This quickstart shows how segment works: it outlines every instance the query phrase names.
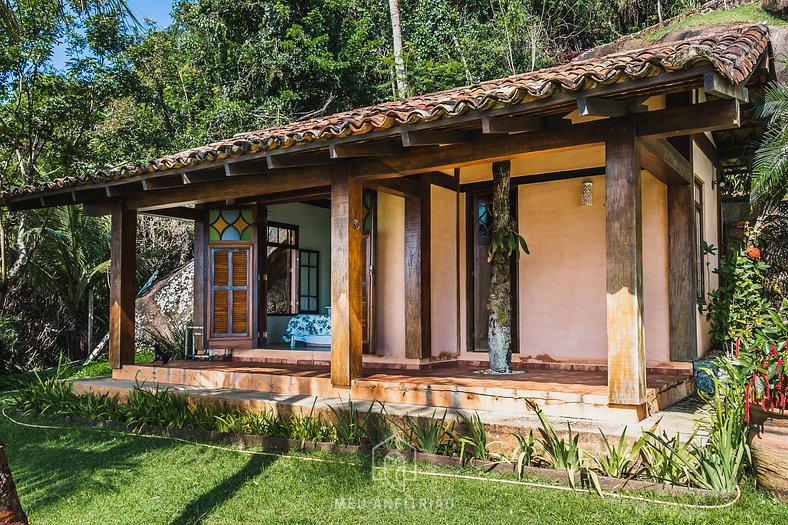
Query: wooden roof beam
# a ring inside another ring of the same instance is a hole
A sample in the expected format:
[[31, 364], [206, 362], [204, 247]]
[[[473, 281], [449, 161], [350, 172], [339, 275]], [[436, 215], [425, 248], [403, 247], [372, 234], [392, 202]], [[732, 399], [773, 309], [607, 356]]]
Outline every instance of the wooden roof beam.
[[142, 214], [152, 216], [191, 221], [196, 221], [202, 219], [202, 211], [196, 209], [183, 206], [177, 206], [175, 207], [158, 209], [156, 210], [141, 212]]
[[398, 154], [403, 152], [403, 147], [401, 143], [389, 141], [380, 141], [378, 142], [355, 142], [333, 143], [329, 145], [330, 157], [334, 159], [348, 158], [367, 157]]
[[482, 118], [482, 132], [485, 134], [503, 134], [536, 131], [542, 130], [545, 126], [545, 119], [540, 117], [526, 116], [514, 116], [486, 117]]
[[628, 100], [620, 100], [582, 97], [577, 99], [577, 107], [579, 116], [598, 117], [611, 117], [609, 118], [623, 117], [632, 113], [641, 113], [649, 109], [641, 104], [645, 100], [641, 97]]
[[259, 175], [268, 172], [269, 168], [267, 159], [260, 160], [256, 160], [244, 161], [243, 160], [229, 161], [224, 162], [225, 175], [229, 177], [251, 175]]
[[[487, 136], [475, 141], [470, 148], [468, 144], [447, 145], [439, 148], [426, 148], [422, 150], [407, 151], [400, 155], [373, 159], [361, 159], [354, 162], [352, 175], [363, 178], [388, 178], [514, 158], [545, 151], [580, 147], [604, 142], [608, 134], [621, 123], [616, 119], [603, 119], [572, 125], [568, 127], [523, 134]], [[641, 138], [662, 138], [691, 135], [697, 133], [740, 127], [741, 122], [739, 103], [735, 100], [719, 100], [700, 104], [646, 112], [635, 116], [637, 136]]]
[[694, 142], [714, 166], [721, 170], [722, 164], [716, 147], [712, 141], [708, 137], [705, 133], [691, 135]]
[[256, 202], [267, 205], [308, 201], [326, 198], [330, 198], [331, 192], [330, 186], [320, 186], [318, 187], [280, 192], [270, 193], [264, 195], [240, 199], [240, 202]]
[[214, 168], [211, 170], [199, 171], [181, 172], [182, 181], [187, 185], [192, 184], [196, 184], [215, 181], [224, 179], [227, 175], [224, 169], [218, 170]]
[[123, 196], [134, 192], [144, 191], [144, 187], [141, 179], [128, 182], [122, 181], [111, 183], [105, 186], [105, 192], [107, 197]]
[[711, 71], [704, 74], [704, 92], [708, 95], [712, 95], [724, 99], [734, 99], [743, 102], [749, 102], [749, 92], [745, 83], [735, 84], [731, 82], [716, 71]]
[[636, 122], [637, 128], [637, 136], [641, 138], [663, 138], [683, 136], [706, 132], [737, 128], [741, 126], [742, 119], [739, 101], [735, 99], [729, 100], [720, 100], [648, 112], [637, 116]]
[[180, 186], [184, 184], [183, 178], [179, 173], [174, 175], [151, 177], [142, 177], [142, 186], [145, 191], [168, 188]]
[[405, 198], [410, 197], [416, 197], [420, 195], [420, 189], [421, 185], [418, 181], [405, 177], [396, 178], [372, 180], [364, 182], [364, 187]]
[[316, 151], [302, 152], [295, 151], [286, 153], [267, 155], [267, 165], [270, 170], [286, 168], [317, 166], [331, 164], [335, 162], [325, 151]]
[[675, 185], [690, 184], [693, 179], [691, 164], [678, 150], [665, 139], [640, 139], [640, 157], [642, 167], [648, 171], [658, 179], [667, 185]]
[[243, 198], [255, 195], [259, 196], [274, 193], [330, 186], [331, 170], [324, 167], [307, 167], [294, 169], [284, 169], [261, 176], [249, 176], [229, 177], [199, 184], [185, 185], [181, 187], [126, 196], [128, 208], [144, 211], [183, 205]]
[[435, 129], [413, 130], [403, 129], [401, 133], [403, 146], [407, 147], [422, 146], [436, 146], [468, 143], [474, 139], [474, 132], [467, 130]]

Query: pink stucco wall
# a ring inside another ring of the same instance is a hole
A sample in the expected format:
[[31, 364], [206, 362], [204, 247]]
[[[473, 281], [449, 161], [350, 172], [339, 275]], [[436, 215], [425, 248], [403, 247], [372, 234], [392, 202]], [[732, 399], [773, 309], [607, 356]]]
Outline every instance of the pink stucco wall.
[[457, 192], [433, 185], [431, 193], [431, 315], [431, 356], [454, 355], [458, 352], [458, 292], [457, 271], [458, 255], [457, 230]]
[[394, 358], [403, 358], [405, 353], [404, 251], [404, 199], [399, 197], [380, 192], [378, 198], [376, 265], [375, 271], [376, 277], [376, 314], [377, 346], [376, 353]]
[[[519, 327], [521, 359], [603, 363], [607, 361], [605, 248], [605, 180], [603, 176], [592, 177], [594, 196], [592, 206], [582, 207], [579, 202], [581, 180], [569, 180], [519, 186], [519, 228], [528, 241], [531, 254], [520, 259]], [[654, 363], [666, 362], [669, 357], [666, 187], [645, 171], [642, 177], [643, 223], [644, 317], [647, 362]]]

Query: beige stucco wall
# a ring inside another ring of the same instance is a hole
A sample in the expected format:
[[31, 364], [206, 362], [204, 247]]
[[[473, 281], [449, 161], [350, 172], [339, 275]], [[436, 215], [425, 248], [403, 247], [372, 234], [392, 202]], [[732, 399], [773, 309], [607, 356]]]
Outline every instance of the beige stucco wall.
[[377, 205], [377, 247], [375, 272], [376, 276], [376, 331], [377, 355], [382, 355], [399, 358], [404, 357], [405, 353], [404, 246], [404, 199], [379, 191]]
[[[715, 169], [713, 165], [693, 141], [692, 157], [693, 161], [693, 169], [696, 179], [703, 181], [703, 202], [704, 206], [703, 229], [703, 239], [719, 248], [717, 187], [711, 189], [711, 181], [716, 179]], [[719, 253], [705, 256], [705, 283], [706, 293], [718, 287], [719, 283], [718, 276], [712, 271], [719, 266]], [[703, 314], [698, 312], [697, 316], [698, 336], [698, 353], [699, 357], [709, 350], [712, 342], [709, 333], [709, 326]]]
[[[519, 307], [520, 345], [521, 359], [550, 360], [599, 363], [607, 362], [606, 305], [604, 176], [590, 178], [594, 185], [593, 206], [581, 207], [579, 201], [581, 180], [576, 179], [519, 186], [518, 193], [520, 230], [527, 239], [531, 254], [521, 258]], [[644, 318], [647, 361], [654, 364], [667, 361], [669, 357], [666, 186], [644, 171], [642, 179], [643, 217]]]
[[457, 193], [445, 188], [433, 185], [431, 193], [431, 350], [432, 356], [456, 355], [458, 348], [458, 293], [457, 270], [458, 254], [457, 231]]

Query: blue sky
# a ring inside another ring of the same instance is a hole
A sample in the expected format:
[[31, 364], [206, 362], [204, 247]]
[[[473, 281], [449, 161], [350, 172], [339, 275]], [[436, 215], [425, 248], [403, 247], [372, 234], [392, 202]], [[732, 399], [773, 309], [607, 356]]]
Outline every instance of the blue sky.
[[[170, 25], [171, 21], [170, 13], [172, 5], [170, 0], [127, 0], [131, 10], [140, 23], [145, 25], [147, 19], [155, 22], [157, 27], [164, 28]], [[53, 62], [56, 67], [62, 67], [65, 63], [67, 59], [66, 54], [66, 45], [61, 45], [56, 48], [53, 55]]]

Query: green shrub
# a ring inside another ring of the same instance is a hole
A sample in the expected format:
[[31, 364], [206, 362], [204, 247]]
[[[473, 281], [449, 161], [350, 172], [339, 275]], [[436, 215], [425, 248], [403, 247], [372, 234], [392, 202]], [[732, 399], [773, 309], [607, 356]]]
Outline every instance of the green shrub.
[[[334, 415], [334, 429], [338, 443], [349, 445], [360, 445], [366, 442], [376, 444], [380, 442], [371, 440], [369, 435], [371, 420], [374, 413], [373, 411], [376, 401], [372, 402], [364, 415], [362, 417], [356, 405], [349, 399], [345, 409], [337, 409], [332, 406], [328, 406]], [[373, 430], [373, 434], [378, 433]]]
[[464, 414], [460, 414], [461, 427], [466, 433], [457, 435], [456, 440], [460, 446], [460, 458], [463, 459], [466, 450], [468, 449], [473, 458], [480, 460], [489, 460], [494, 456], [489, 450], [490, 446], [495, 443], [488, 443], [488, 441], [486, 429], [478, 414], [474, 413], [470, 418]]
[[641, 450], [643, 472], [647, 478], [659, 482], [677, 485], [690, 485], [697, 477], [699, 469], [698, 460], [695, 454], [697, 449], [692, 445], [695, 434], [682, 443], [680, 434], [669, 437], [664, 431], [661, 435], [651, 431], [643, 431], [648, 438]]
[[405, 416], [403, 418], [403, 424], [400, 428], [403, 436], [407, 444], [423, 453], [432, 454], [437, 454], [442, 447], [445, 446], [450, 435], [452, 425], [445, 422], [447, 411], [444, 411], [443, 415], [439, 420], [435, 416], [435, 411], [430, 418]]
[[21, 385], [18, 391], [10, 400], [11, 405], [26, 414], [37, 412], [43, 414], [75, 414], [78, 399], [72, 389], [72, 381], [65, 379], [65, 367], [59, 364], [53, 376], [45, 378], [37, 372], [33, 372], [33, 379], [29, 384]]
[[730, 254], [715, 271], [720, 277], [721, 286], [709, 293], [709, 301], [705, 307], [706, 317], [711, 325], [711, 333], [716, 341], [729, 345], [738, 339], [747, 344], [751, 343], [754, 331], [771, 324], [774, 309], [769, 301], [763, 294], [763, 274], [769, 267], [760, 257], [760, 250], [751, 247], [747, 250], [741, 249]]
[[593, 461], [600, 472], [606, 476], [620, 478], [630, 477], [636, 473], [640, 451], [645, 444], [647, 439], [646, 435], [641, 436], [631, 447], [626, 438], [626, 433], [627, 429], [626, 426], [616, 446], [612, 445], [603, 431], [599, 429], [605, 448], [605, 452], [597, 456], [593, 457]]
[[286, 437], [290, 439], [301, 441], [302, 445], [307, 442], [327, 441], [334, 441], [334, 431], [331, 424], [325, 420], [321, 414], [314, 415], [314, 404], [308, 414], [300, 415], [293, 413], [287, 418], [283, 420], [283, 427]]

